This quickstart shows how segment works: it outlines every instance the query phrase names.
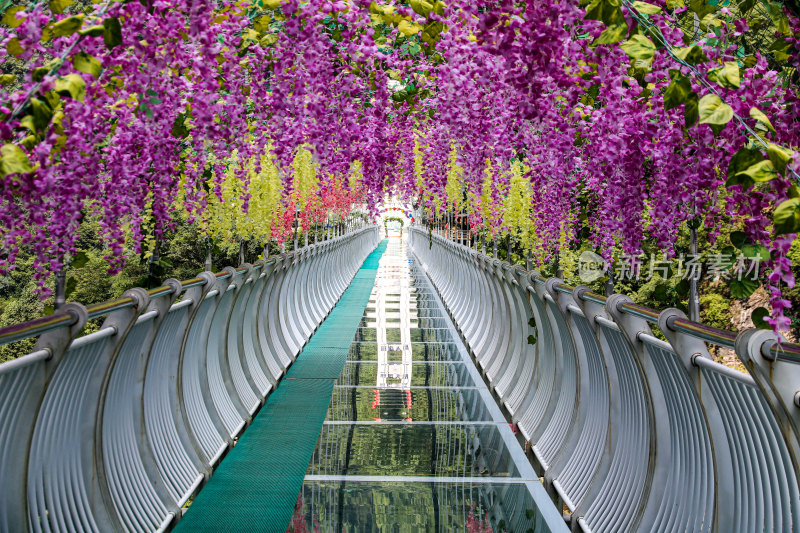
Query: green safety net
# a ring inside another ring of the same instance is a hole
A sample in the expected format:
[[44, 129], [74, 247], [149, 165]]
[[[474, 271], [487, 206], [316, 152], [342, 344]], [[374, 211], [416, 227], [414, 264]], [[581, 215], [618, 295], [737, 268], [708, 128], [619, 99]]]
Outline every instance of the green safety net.
[[385, 239], [368, 257], [330, 314], [314, 334], [254, 420], [220, 464], [177, 525], [175, 530], [188, 532], [205, 531], [270, 532], [285, 533], [291, 517], [332, 396], [335, 381], [343, 370], [348, 352], [374, 285], [379, 261], [387, 246]]

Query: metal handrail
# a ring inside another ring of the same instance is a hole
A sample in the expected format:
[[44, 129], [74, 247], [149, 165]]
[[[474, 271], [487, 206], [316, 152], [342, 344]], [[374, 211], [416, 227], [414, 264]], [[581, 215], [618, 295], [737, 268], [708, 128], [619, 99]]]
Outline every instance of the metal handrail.
[[[79, 320], [77, 316], [67, 313], [56, 312], [52, 315], [38, 318], [30, 321], [5, 327], [0, 329], [0, 346], [33, 337], [59, 327], [68, 327], [74, 325]], [[89, 319], [97, 318], [118, 310], [133, 306], [136, 302], [131, 298], [121, 298], [98, 303], [87, 306], [88, 315]], [[147, 291], [151, 298], [172, 295], [174, 288], [167, 286], [162, 286]], [[207, 282], [205, 278], [198, 277], [180, 282], [183, 291], [193, 287], [204, 286]], [[230, 272], [221, 271], [214, 274], [217, 280], [224, 280], [231, 276]], [[277, 259], [271, 255], [263, 264], [273, 264]], [[239, 267], [235, 269], [238, 274], [246, 271], [247, 267]], [[308, 244], [307, 248], [317, 246], [318, 244]], [[262, 268], [259, 264], [253, 268]], [[307, 247], [302, 247], [298, 251]]]
[[78, 316], [70, 313], [59, 313], [53, 315], [39, 318], [25, 323], [17, 324], [0, 329], [0, 345], [2, 345], [21, 340], [33, 336], [61, 327], [68, 327], [74, 325], [78, 320]]
[[[720, 346], [733, 349], [738, 333], [717, 328], [686, 319], [677, 318], [669, 321], [669, 327], [677, 332], [687, 333]], [[769, 358], [787, 360], [800, 363], [800, 344], [785, 342], [776, 342], [770, 349]], [[658, 324], [659, 311], [634, 303], [624, 303], [619, 306], [619, 310], [644, 319], [653, 324]], [[580, 300], [596, 303], [605, 306], [607, 302], [607, 297], [591, 292], [587, 292], [579, 295]], [[520, 272], [529, 276], [534, 281], [543, 285], [547, 280], [537, 273], [519, 267]], [[555, 291], [572, 295], [575, 288], [563, 283], [554, 284]], [[485, 253], [477, 252], [478, 256], [482, 256], [492, 261], [496, 261]], [[505, 261], [499, 261], [506, 268], [510, 268], [511, 264]], [[465, 246], [453, 241], [447, 241], [459, 246]]]

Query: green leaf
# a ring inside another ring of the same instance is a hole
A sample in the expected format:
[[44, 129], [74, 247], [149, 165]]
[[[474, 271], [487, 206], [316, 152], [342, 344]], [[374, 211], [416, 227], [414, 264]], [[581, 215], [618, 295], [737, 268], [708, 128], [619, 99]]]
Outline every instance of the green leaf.
[[752, 107], [749, 113], [751, 118], [755, 119], [759, 123], [764, 125], [767, 129], [773, 133], [777, 133], [776, 132], [768, 117], [761, 111], [757, 107]]
[[726, 183], [726, 187], [730, 187], [734, 185], [741, 185], [745, 190], [753, 185], [754, 181], [745, 174], [740, 174], [752, 166], [765, 160], [763, 155], [759, 150], [742, 148], [731, 158], [729, 165]]
[[73, 4], [73, 0], [49, 0], [49, 7], [52, 12], [56, 14], [62, 14], [69, 6]]
[[270, 23], [272, 22], [272, 18], [268, 15], [264, 15], [257, 18], [253, 21], [253, 26], [256, 31], [261, 32], [268, 32], [270, 28]]
[[422, 26], [416, 22], [403, 19], [399, 24], [397, 28], [399, 32], [408, 37], [415, 35], [422, 30]]
[[147, 102], [143, 101], [139, 104], [138, 109], [138, 111], [144, 113], [149, 119], [153, 119], [154, 116], [152, 110], [147, 104]]
[[752, 165], [745, 170], [737, 174], [737, 176], [748, 176], [753, 182], [760, 183], [769, 181], [777, 177], [777, 174], [771, 161], [767, 160], [763, 160], [760, 162]]
[[725, 103], [715, 94], [710, 93], [703, 96], [699, 102], [699, 124], [705, 124], [726, 125], [733, 117], [733, 110], [729, 105]]
[[84, 52], [80, 52], [73, 57], [73, 65], [77, 71], [89, 74], [96, 78], [99, 76], [102, 66], [99, 60], [92, 56]]
[[643, 68], [648, 69], [651, 65], [654, 58], [655, 46], [651, 40], [640, 34], [633, 36], [619, 46], [634, 60], [633, 66], [636, 68]]
[[605, 44], [612, 44], [620, 41], [625, 38], [629, 30], [627, 22], [623, 21], [623, 22], [606, 27], [604, 31], [591, 43], [591, 46], [595, 46]]
[[528, 322], [529, 327], [534, 328], [536, 327], [536, 322], [535, 317], [531, 317]]
[[690, 288], [690, 283], [688, 279], [683, 279], [675, 286], [676, 292], [681, 297], [688, 295]]
[[668, 298], [668, 287], [663, 284], [658, 284], [651, 295], [657, 300], [661, 302], [665, 302]]
[[392, 100], [396, 102], [401, 102], [405, 101], [408, 97], [408, 93], [405, 89], [401, 89], [401, 90], [394, 92], [391, 96]]
[[764, 319], [770, 316], [769, 310], [764, 307], [758, 307], [751, 312], [751, 319], [753, 323], [756, 328], [761, 329], [771, 330], [772, 326]]
[[709, 125], [713, 132], [715, 136], [719, 136], [721, 132], [725, 129], [725, 125], [723, 125], [709, 124]]
[[678, 73], [664, 92], [664, 105], [666, 110], [672, 109], [686, 102], [688, 96], [692, 93], [691, 88], [691, 83], [688, 78]]
[[47, 128], [53, 115], [53, 113], [49, 106], [42, 100], [35, 98], [31, 98], [31, 103], [34, 126], [37, 131], [41, 131]]
[[744, 14], [748, 12], [754, 7], [756, 0], [744, 0], [738, 4], [738, 9], [740, 13]]
[[671, 11], [681, 8], [685, 7], [685, 4], [684, 0], [666, 0], [666, 4], [667, 8]]
[[275, 33], [271, 33], [264, 35], [264, 37], [260, 40], [260, 44], [263, 46], [270, 46], [274, 44], [278, 41], [279, 36]]
[[698, 18], [702, 20], [705, 16], [716, 11], [716, 6], [708, 3], [704, 0], [690, 0], [689, 5], [689, 10], [697, 14]]
[[50, 72], [50, 68], [45, 66], [34, 68], [31, 74], [33, 81], [39, 82]]
[[662, 9], [659, 7], [642, 1], [636, 0], [632, 4], [635, 9], [640, 13], [649, 15], [661, 13]]
[[608, 26], [618, 24], [626, 21], [622, 13], [619, 0], [593, 0], [586, 9], [586, 14], [585, 19], [590, 20], [596, 20], [604, 22]]
[[32, 73], [32, 77], [36, 82], [40, 81], [47, 75], [51, 73], [56, 73], [60, 68], [63, 62], [60, 58], [55, 58], [42, 66], [37, 68], [33, 69]]
[[167, 259], [163, 257], [161, 257], [158, 261], [154, 261], [153, 264], [158, 266], [165, 270], [173, 267], [172, 263]]
[[767, 10], [778, 33], [788, 36], [791, 35], [791, 30], [789, 20], [784, 12], [782, 4], [775, 2], [770, 3], [765, 1], [766, 6], [768, 6]]
[[87, 255], [84, 251], [80, 251], [72, 258], [71, 265], [74, 268], [82, 268], [86, 266], [89, 261], [89, 257]]
[[56, 80], [55, 87], [56, 92], [63, 95], [68, 95], [77, 100], [83, 101], [85, 96], [85, 82], [81, 76], [77, 74], [70, 74]]
[[81, 29], [78, 33], [83, 36], [98, 37], [104, 35], [104, 25], [94, 25], [87, 28]]
[[[36, 132], [36, 128], [33, 116], [31, 115], [25, 115], [20, 121], [19, 125], [23, 128], [28, 130], [32, 132]], [[27, 148], [29, 146], [23, 145]]]
[[16, 37], [11, 38], [6, 45], [7, 52], [12, 56], [17, 57], [22, 54], [26, 51], [21, 47], [20, 40]]
[[429, 45], [434, 43], [438, 38], [441, 33], [444, 29], [443, 23], [437, 21], [433, 21], [426, 25], [423, 30], [421, 36], [422, 40]]
[[185, 124], [186, 118], [185, 113], [180, 113], [176, 118], [173, 124], [171, 132], [174, 137], [179, 138], [184, 138], [188, 135], [189, 131]]
[[411, 0], [410, 4], [413, 10], [418, 14], [424, 17], [428, 17], [428, 16], [433, 9], [433, 4], [424, 0]]
[[32, 172], [33, 170], [27, 155], [21, 148], [13, 144], [5, 144], [0, 149], [0, 170], [3, 176], [11, 174], [26, 174]]
[[720, 263], [724, 268], [729, 269], [735, 264], [737, 255], [736, 248], [732, 246], [727, 246], [722, 249], [720, 256], [728, 256], [729, 260], [725, 261], [720, 260], [719, 264]]
[[0, 85], [7, 86], [13, 84], [16, 80], [16, 76], [13, 74], [4, 74], [0, 75]]
[[104, 42], [109, 49], [112, 49], [117, 46], [122, 44], [122, 34], [120, 20], [116, 17], [111, 17], [103, 21], [104, 32], [103, 33]]
[[67, 280], [65, 290], [65, 298], [69, 299], [70, 295], [74, 292], [77, 286], [77, 280], [75, 277], [71, 277]]
[[526, 509], [525, 513], [526, 517], [528, 520], [532, 520], [536, 515], [536, 511], [531, 509]]
[[763, 262], [769, 261], [771, 257], [769, 249], [764, 246], [760, 245], [746, 244], [741, 248], [743, 256], [747, 258], [756, 259]]
[[20, 141], [20, 145], [24, 147], [28, 151], [32, 150], [38, 142], [36, 136], [32, 135], [28, 135]]
[[781, 174], [785, 172], [787, 164], [792, 160], [793, 152], [790, 150], [773, 143], [769, 143], [767, 152], [769, 158], [777, 172]]
[[705, 54], [700, 46], [694, 44], [693, 46], [680, 48], [674, 48], [673, 53], [680, 59], [690, 65], [695, 65], [709, 61], [709, 59]]
[[80, 15], [72, 16], [59, 21], [50, 26], [50, 31], [54, 37], [63, 37], [71, 35], [77, 32], [81, 27], [83, 23], [84, 15]]
[[800, 199], [796, 198], [792, 198], [781, 203], [775, 210], [773, 216], [773, 222], [776, 235], [798, 233], [800, 233]]
[[16, 17], [15, 14], [25, 10], [25, 6], [14, 6], [7, 9], [4, 14], [0, 22], [10, 28], [16, 28], [22, 24], [22, 20]]
[[779, 36], [771, 44], [768, 49], [777, 61], [785, 61], [791, 57], [791, 50], [793, 46], [792, 41], [787, 40], [785, 37]]
[[735, 231], [730, 234], [730, 242], [735, 248], [740, 249], [744, 246], [749, 242], [748, 238], [745, 232], [741, 231]]
[[536, 337], [532, 336], [534, 335], [529, 335], [527, 338], [527, 343], [530, 345], [535, 345], [537, 341]]
[[694, 125], [698, 121], [699, 115], [699, 100], [696, 93], [691, 92], [686, 99], [684, 111], [685, 125], [688, 128]]
[[758, 288], [760, 284], [756, 281], [748, 279], [743, 279], [741, 280], [732, 280], [730, 283], [730, 289], [732, 297], [736, 299], [748, 299]]
[[731, 89], [740, 87], [740, 71], [737, 62], [725, 62], [723, 67], [713, 69], [708, 72], [708, 76], [709, 80], [713, 81], [725, 88]]

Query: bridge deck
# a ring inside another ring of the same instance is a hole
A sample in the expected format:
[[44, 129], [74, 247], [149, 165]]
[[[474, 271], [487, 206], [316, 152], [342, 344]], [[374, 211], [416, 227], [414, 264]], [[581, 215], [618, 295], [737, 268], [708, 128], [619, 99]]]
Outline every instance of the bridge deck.
[[424, 274], [417, 269], [402, 240], [393, 237], [368, 258], [344, 296], [310, 341], [260, 413], [205, 486], [178, 525], [178, 530], [193, 531], [407, 531], [484, 531], [488, 525], [495, 531], [550, 531], [546, 523], [559, 525], [560, 516], [544, 491], [503, 416], [464, 349]]

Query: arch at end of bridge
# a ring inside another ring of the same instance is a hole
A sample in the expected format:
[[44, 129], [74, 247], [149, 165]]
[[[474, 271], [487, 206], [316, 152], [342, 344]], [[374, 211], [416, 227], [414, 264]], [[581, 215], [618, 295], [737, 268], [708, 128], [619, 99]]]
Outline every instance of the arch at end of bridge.
[[415, 218], [411, 206], [401, 204], [394, 202], [384, 204], [375, 218], [375, 222], [379, 227], [383, 227], [387, 219], [398, 218], [403, 221], [403, 228], [406, 228], [415, 224]]

